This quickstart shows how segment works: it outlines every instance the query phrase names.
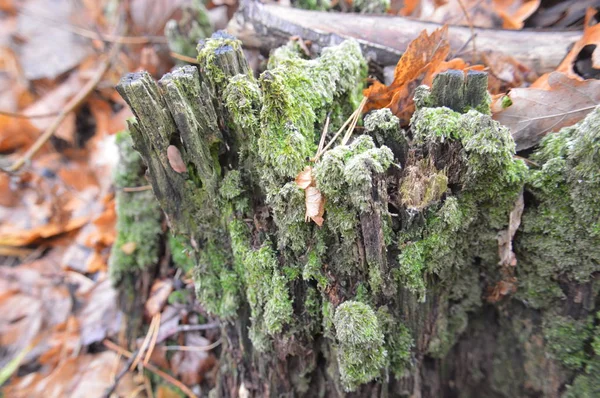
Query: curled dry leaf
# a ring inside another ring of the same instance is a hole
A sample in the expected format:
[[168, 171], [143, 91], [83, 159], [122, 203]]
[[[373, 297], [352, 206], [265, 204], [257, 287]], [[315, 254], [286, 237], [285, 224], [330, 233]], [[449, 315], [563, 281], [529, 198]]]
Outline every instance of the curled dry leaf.
[[187, 172], [187, 169], [185, 163], [182, 158], [180, 150], [174, 145], [170, 145], [167, 149], [167, 155], [169, 163], [173, 170], [178, 173], [182, 173]]
[[324, 220], [323, 216], [324, 212], [325, 199], [319, 190], [313, 186], [309, 186], [305, 191], [306, 215], [306, 219], [311, 218], [317, 225], [322, 226]]
[[165, 305], [169, 296], [173, 289], [173, 282], [170, 278], [165, 280], [156, 280], [153, 285], [151, 289], [150, 296], [146, 302], [145, 305], [146, 314], [150, 317], [152, 317], [160, 312]]
[[295, 180], [296, 184], [302, 189], [305, 190], [305, 201], [306, 211], [305, 218], [307, 222], [311, 218], [318, 226], [322, 226], [324, 220], [323, 216], [324, 212], [325, 198], [317, 187], [312, 174], [312, 166], [306, 166], [304, 170], [298, 174]]
[[304, 170], [298, 174], [295, 180], [296, 184], [302, 189], [306, 190], [309, 186], [313, 184], [312, 171], [312, 167], [310, 166], [306, 166]]

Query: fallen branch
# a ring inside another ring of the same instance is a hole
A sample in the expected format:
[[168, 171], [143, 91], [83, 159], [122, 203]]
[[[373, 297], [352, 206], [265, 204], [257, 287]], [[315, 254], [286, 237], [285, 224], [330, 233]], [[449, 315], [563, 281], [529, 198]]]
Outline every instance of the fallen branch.
[[[150, 363], [143, 366], [144, 367], [178, 388], [186, 394], [190, 398], [196, 398], [196, 395], [185, 385], [170, 375], [157, 368], [157, 367]], [[126, 350], [109, 340], [104, 340], [103, 343], [107, 348], [120, 354], [128, 358], [134, 357], [134, 354]]]
[[8, 172], [16, 172], [38, 152], [42, 147], [52, 136], [68, 115], [84, 102], [101, 80], [105, 73], [107, 72], [120, 49], [120, 43], [116, 43], [112, 47], [109, 53], [105, 59], [89, 81], [85, 85], [79, 93], [68, 102], [52, 123], [27, 151], [8, 168]]
[[[337, 44], [348, 38], [354, 38], [359, 42], [366, 57], [384, 66], [396, 64], [401, 54], [412, 40], [423, 30], [430, 32], [440, 27], [439, 24], [414, 20], [397, 16], [352, 15], [330, 12], [317, 12], [259, 3], [249, 0], [244, 0], [226, 29], [232, 34], [240, 39], [246, 46], [268, 51], [284, 44], [293, 35], [312, 42], [313, 46], [320, 48]], [[581, 31], [515, 30], [501, 30], [474, 28], [472, 33], [470, 27], [460, 26], [451, 26], [449, 30], [449, 38], [453, 54], [465, 44], [474, 33], [477, 38], [477, 50], [499, 52], [511, 55], [520, 62], [541, 74], [554, 70], [568, 51], [570, 45], [581, 37]]]

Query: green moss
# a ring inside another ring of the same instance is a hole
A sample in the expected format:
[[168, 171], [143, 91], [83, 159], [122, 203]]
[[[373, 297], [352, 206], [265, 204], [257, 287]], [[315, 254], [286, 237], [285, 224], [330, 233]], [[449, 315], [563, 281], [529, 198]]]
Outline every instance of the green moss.
[[[372, 182], [372, 174], [384, 173], [391, 164], [393, 157], [391, 150], [385, 146], [376, 148], [372, 138], [366, 135], [360, 135], [350, 145], [336, 147], [325, 153], [321, 162], [315, 165], [313, 171], [317, 185], [328, 201], [325, 207], [327, 212], [329, 209], [328, 204], [338, 205], [348, 203], [358, 211], [366, 210], [371, 196]], [[343, 225], [331, 221], [331, 228], [341, 230], [348, 229], [350, 222]]]
[[354, 92], [364, 74], [365, 63], [357, 43], [353, 41], [346, 41], [339, 45], [325, 49], [317, 60], [306, 60], [289, 53], [279, 59], [275, 67], [264, 72], [260, 78], [264, 104], [260, 114], [262, 133], [258, 141], [259, 154], [262, 160], [273, 169], [276, 175], [283, 177], [295, 177], [304, 167], [306, 160], [315, 155], [318, 136], [314, 128], [316, 122], [322, 122], [329, 107], [347, 93]]
[[308, 253], [307, 260], [302, 272], [302, 276], [303, 280], [307, 281], [312, 280], [316, 280], [318, 288], [322, 291], [327, 287], [328, 281], [322, 270], [322, 264], [319, 256], [313, 249]]
[[[599, 131], [600, 127], [600, 110], [596, 109], [578, 124], [549, 135], [541, 142], [540, 147], [531, 157], [541, 167], [531, 170], [528, 176], [526, 188], [532, 198], [523, 215], [520, 233], [515, 244], [520, 262], [518, 269], [518, 277], [527, 286], [540, 286], [525, 294], [519, 294], [523, 301], [534, 302], [538, 308], [551, 307], [562, 298], [557, 281], [562, 276], [580, 283], [589, 281], [592, 274], [600, 270], [600, 238], [598, 234], [600, 210], [597, 204], [600, 196], [600, 164], [598, 160], [600, 151]], [[545, 284], [555, 294], [547, 295], [540, 299]]]
[[[198, 52], [198, 60], [199, 66], [215, 89], [221, 88], [224, 89], [228, 82], [229, 77], [225, 74], [216, 60], [218, 56], [226, 53], [233, 54], [242, 54], [241, 50], [242, 43], [224, 31], [220, 31], [215, 33], [208, 39], [200, 41], [197, 48]], [[248, 61], [243, 57], [228, 62], [231, 64], [241, 64], [246, 65]]]
[[574, 369], [580, 369], [586, 364], [586, 356], [585, 349], [586, 341], [592, 337], [592, 321], [587, 319], [581, 320], [577, 320], [567, 317], [551, 314], [547, 314], [544, 319], [543, 326], [543, 332], [546, 343], [549, 350], [555, 358], [562, 362], [566, 367]]
[[237, 170], [230, 170], [225, 176], [222, 181], [219, 190], [221, 196], [226, 199], [233, 199], [239, 196], [243, 191], [241, 177], [241, 173]]
[[198, 258], [198, 265], [195, 269], [196, 293], [197, 297], [206, 310], [211, 313], [226, 319], [235, 318], [240, 301], [239, 294], [240, 287], [238, 278], [236, 274], [226, 266], [230, 261], [226, 249], [221, 242], [215, 241], [208, 241], [206, 245], [199, 251]]
[[401, 322], [396, 319], [389, 311], [387, 306], [383, 306], [378, 309], [377, 316], [384, 332], [385, 340], [385, 347], [388, 353], [388, 367], [393, 374], [399, 379], [403, 377], [408, 370], [412, 367], [412, 351], [414, 347], [414, 342], [410, 330]]
[[109, 262], [109, 267], [111, 278], [114, 284], [119, 284], [125, 275], [135, 274], [157, 263], [162, 232], [162, 212], [152, 191], [126, 192], [121, 189], [128, 187], [135, 187], [147, 184], [143, 174], [143, 165], [140, 155], [133, 149], [131, 137], [126, 131], [117, 135], [117, 144], [119, 148], [120, 160], [115, 170], [114, 177], [115, 184], [118, 190], [116, 197], [117, 224], [116, 225], [117, 235], [111, 251]]
[[273, 335], [281, 332], [284, 325], [291, 324], [293, 311], [292, 302], [290, 298], [286, 279], [280, 274], [276, 256], [269, 242], [265, 242], [259, 250], [251, 250], [246, 253], [244, 264], [246, 291], [246, 295], [250, 305], [252, 324], [250, 330], [250, 335], [254, 345], [260, 352], [268, 348], [266, 335]]
[[384, 336], [375, 313], [368, 305], [360, 302], [346, 301], [336, 309], [334, 320], [337, 339], [339, 343], [338, 352], [338, 362], [342, 384], [346, 391], [354, 391], [359, 385], [370, 381], [380, 376], [382, 370], [386, 364], [387, 352], [384, 347]]
[[192, 270], [192, 269], [196, 263], [195, 258], [195, 254], [193, 250], [187, 243], [184, 237], [177, 235], [172, 234], [174, 233], [169, 233], [168, 238], [168, 242], [173, 262], [177, 267], [182, 269], [186, 273]]

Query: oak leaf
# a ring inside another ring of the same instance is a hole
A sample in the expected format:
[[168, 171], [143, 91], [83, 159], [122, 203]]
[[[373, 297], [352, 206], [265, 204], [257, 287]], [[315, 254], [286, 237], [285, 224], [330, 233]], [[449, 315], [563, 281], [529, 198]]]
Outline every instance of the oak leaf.
[[[448, 27], [445, 26], [429, 34], [425, 30], [414, 40], [410, 44], [396, 65], [392, 84], [388, 86], [376, 81], [369, 87], [362, 92], [368, 100], [363, 111], [367, 112], [374, 109], [390, 108], [393, 114], [398, 117], [403, 125], [407, 125], [414, 110], [413, 96], [416, 88], [422, 84], [431, 84], [435, 75], [441, 72], [451, 69], [468, 69], [466, 62], [458, 58], [445, 62], [450, 50], [450, 44], [448, 38]], [[472, 67], [476, 69], [481, 67]]]
[[493, 118], [509, 128], [517, 145], [517, 150], [523, 150], [535, 146], [547, 132], [559, 131], [562, 127], [573, 125], [581, 120], [600, 103], [600, 80], [581, 80], [569, 77], [565, 74], [560, 72], [553, 72], [547, 77], [547, 88], [540, 88], [534, 87], [513, 89], [505, 96], [496, 96], [492, 104]]

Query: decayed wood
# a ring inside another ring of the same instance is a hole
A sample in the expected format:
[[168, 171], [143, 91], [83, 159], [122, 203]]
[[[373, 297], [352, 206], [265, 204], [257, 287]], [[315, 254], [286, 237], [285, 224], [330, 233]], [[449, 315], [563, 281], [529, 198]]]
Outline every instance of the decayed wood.
[[[247, 46], [268, 51], [284, 44], [292, 36], [298, 36], [321, 48], [337, 44], [348, 38], [353, 38], [359, 41], [366, 57], [384, 66], [396, 64], [400, 56], [410, 43], [423, 30], [430, 32], [440, 27], [439, 24], [414, 20], [397, 16], [350, 15], [338, 13], [310, 11], [260, 3], [247, 0], [242, 2], [238, 11], [230, 22], [227, 29], [230, 33], [236, 36]], [[539, 73], [549, 72], [555, 69], [567, 53], [570, 46], [582, 36], [580, 31], [561, 31], [531, 30], [525, 29], [520, 31], [485, 29], [475, 28], [478, 51], [492, 51], [508, 54]], [[449, 39], [453, 53], [462, 50], [471, 37], [470, 27], [458, 26], [451, 26], [449, 30]]]

